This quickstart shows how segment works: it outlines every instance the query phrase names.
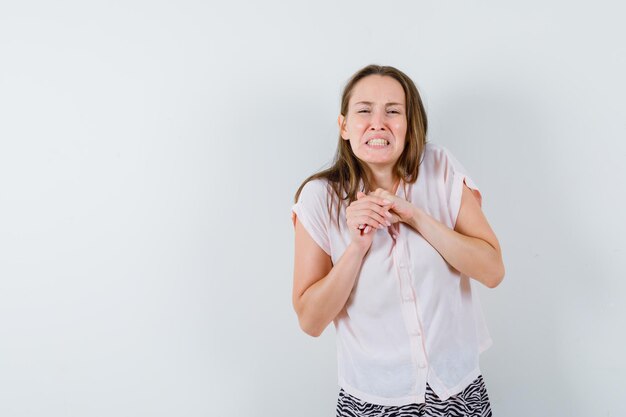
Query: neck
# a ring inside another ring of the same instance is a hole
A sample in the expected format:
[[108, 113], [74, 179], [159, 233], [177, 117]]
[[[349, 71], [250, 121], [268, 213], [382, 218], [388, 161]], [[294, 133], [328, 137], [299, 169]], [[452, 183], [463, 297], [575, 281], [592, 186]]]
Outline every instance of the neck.
[[399, 182], [399, 178], [395, 178], [390, 171], [381, 171], [374, 169], [370, 168], [369, 179], [372, 190], [379, 188], [381, 188], [395, 195]]

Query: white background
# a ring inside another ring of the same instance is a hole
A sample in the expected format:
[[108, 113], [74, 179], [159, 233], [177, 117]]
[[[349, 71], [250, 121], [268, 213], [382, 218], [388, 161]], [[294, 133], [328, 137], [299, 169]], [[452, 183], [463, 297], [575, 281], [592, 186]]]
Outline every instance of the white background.
[[293, 237], [290, 209], [297, 186], [307, 176], [328, 164], [335, 150], [341, 88], [353, 72], [370, 62], [396, 66], [412, 77], [423, 95], [431, 124], [429, 140], [445, 146], [464, 164], [484, 194], [483, 208], [503, 247], [507, 276], [497, 289], [481, 288], [480, 294], [495, 345], [480, 358], [495, 416], [623, 416], [625, 318], [626, 148], [626, 34], [623, 3], [604, 1], [437, 1], [237, 2], [175, 1], [3, 1], [0, 6], [0, 416], [332, 416], [338, 394], [333, 326], [317, 339], [300, 332], [291, 304]]

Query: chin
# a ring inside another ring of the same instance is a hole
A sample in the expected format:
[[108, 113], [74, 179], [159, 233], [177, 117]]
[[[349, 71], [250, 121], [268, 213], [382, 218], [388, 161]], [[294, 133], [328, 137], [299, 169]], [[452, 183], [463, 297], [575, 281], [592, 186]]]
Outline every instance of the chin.
[[395, 163], [396, 161], [390, 159], [380, 160], [366, 159], [362, 159], [360, 158], [361, 162], [362, 162], [370, 166], [375, 166], [379, 167], [388, 166], [392, 167]]

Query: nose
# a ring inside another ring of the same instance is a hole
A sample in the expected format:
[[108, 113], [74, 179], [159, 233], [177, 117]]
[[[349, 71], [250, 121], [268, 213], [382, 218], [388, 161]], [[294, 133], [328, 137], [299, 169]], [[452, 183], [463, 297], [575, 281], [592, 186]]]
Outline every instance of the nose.
[[383, 112], [377, 111], [375, 111], [371, 113], [370, 125], [370, 130], [385, 130], [385, 123], [384, 116]]

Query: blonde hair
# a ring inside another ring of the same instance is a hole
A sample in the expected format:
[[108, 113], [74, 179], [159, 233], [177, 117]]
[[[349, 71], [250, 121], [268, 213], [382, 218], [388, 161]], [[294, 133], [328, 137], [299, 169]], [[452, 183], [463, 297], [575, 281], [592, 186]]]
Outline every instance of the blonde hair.
[[[348, 112], [348, 105], [355, 86], [362, 79], [371, 75], [376, 75], [392, 77], [400, 83], [405, 94], [407, 117], [407, 131], [404, 150], [395, 165], [393, 172], [395, 178], [402, 178], [405, 183], [414, 183], [417, 179], [420, 165], [426, 142], [427, 126], [427, 118], [421, 98], [415, 85], [411, 79], [401, 71], [391, 66], [368, 65], [355, 73], [349, 80], [343, 90], [340, 113], [345, 117]], [[371, 185], [368, 178], [366, 165], [354, 155], [350, 143], [339, 135], [338, 146], [331, 167], [309, 176], [299, 187], [293, 199], [296, 203], [303, 188], [309, 181], [316, 179], [326, 179], [333, 190], [337, 201], [337, 209], [343, 201], [348, 205], [356, 200], [359, 185], [362, 179], [364, 186], [363, 192], [368, 193]], [[332, 216], [333, 198], [329, 202], [328, 210]], [[339, 224], [339, 208], [337, 214], [337, 224]]]

